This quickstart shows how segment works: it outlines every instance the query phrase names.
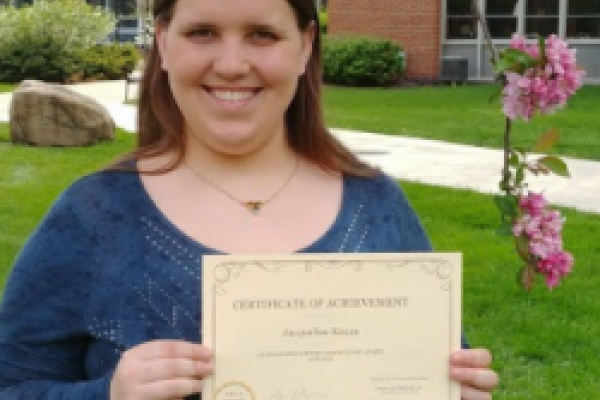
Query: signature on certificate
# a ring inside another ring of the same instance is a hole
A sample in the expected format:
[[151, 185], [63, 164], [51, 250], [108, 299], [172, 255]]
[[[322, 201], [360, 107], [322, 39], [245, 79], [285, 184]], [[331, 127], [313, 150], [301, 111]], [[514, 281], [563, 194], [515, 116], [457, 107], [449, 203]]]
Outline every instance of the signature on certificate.
[[326, 393], [320, 392], [316, 390], [312, 390], [305, 387], [299, 387], [286, 391], [282, 389], [278, 388], [274, 390], [271, 394], [267, 396], [267, 400], [328, 400], [330, 396]]

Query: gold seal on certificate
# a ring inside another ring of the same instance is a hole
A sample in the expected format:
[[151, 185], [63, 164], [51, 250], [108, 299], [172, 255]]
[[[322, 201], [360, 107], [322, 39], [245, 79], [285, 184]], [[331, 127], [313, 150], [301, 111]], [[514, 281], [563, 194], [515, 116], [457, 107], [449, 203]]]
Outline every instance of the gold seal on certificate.
[[216, 389], [213, 396], [211, 396], [211, 400], [258, 400], [255, 396], [251, 388], [246, 384], [242, 382], [238, 381], [230, 381], [224, 383]]
[[449, 354], [461, 346], [461, 255], [452, 253], [395, 253], [390, 254], [307, 254], [256, 256], [215, 255], [203, 257], [202, 299], [202, 342], [215, 351], [215, 373], [204, 381], [203, 398], [209, 400], [459, 400], [461, 387], [449, 379]]

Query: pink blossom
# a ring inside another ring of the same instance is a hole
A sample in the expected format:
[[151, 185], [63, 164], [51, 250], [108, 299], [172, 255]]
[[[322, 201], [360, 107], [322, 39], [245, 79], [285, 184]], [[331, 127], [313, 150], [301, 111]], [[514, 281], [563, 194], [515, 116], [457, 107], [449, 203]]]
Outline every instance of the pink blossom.
[[505, 74], [507, 81], [507, 83], [503, 90], [504, 97], [503, 100], [503, 111], [509, 118], [514, 119], [521, 117], [525, 120], [532, 118], [535, 112], [535, 105], [532, 101], [532, 98], [528, 95], [529, 91], [530, 83], [528, 78], [512, 72], [508, 72]]
[[[526, 69], [522, 74], [505, 71], [506, 83], [503, 93], [503, 111], [507, 117], [514, 120], [520, 118], [526, 121], [532, 118], [536, 112], [543, 114], [550, 114], [563, 107], [569, 98], [582, 85], [585, 72], [577, 69], [575, 59], [575, 50], [568, 48], [566, 43], [555, 35], [550, 35], [546, 41], [546, 47], [543, 62], [545, 64]], [[525, 52], [535, 59], [541, 57], [537, 43], [528, 45], [522, 36], [515, 34], [512, 38], [509, 47]]]
[[539, 236], [536, 238], [530, 238], [529, 249], [531, 254], [535, 256], [539, 259], [544, 259], [548, 257], [558, 251], [562, 250], [562, 240], [559, 238], [548, 236]]
[[514, 49], [520, 50], [528, 54], [532, 57], [535, 58], [539, 57], [539, 48], [535, 45], [527, 45], [524, 37], [515, 33], [512, 36], [509, 46]]
[[512, 230], [513, 236], [518, 237], [522, 236], [524, 232], [525, 228], [526, 223], [527, 224], [529, 216], [527, 214], [517, 219], [513, 225]]
[[561, 217], [560, 212], [555, 210], [546, 210], [542, 216], [541, 229], [546, 236], [559, 236], [563, 226], [565, 218]]
[[541, 235], [541, 225], [542, 219], [538, 216], [534, 216], [530, 215], [530, 217], [525, 226], [524, 230], [526, 234], [530, 237], [537, 237], [540, 233]]
[[559, 284], [561, 278], [571, 271], [574, 260], [571, 254], [563, 250], [561, 232], [565, 220], [557, 210], [549, 209], [543, 195], [530, 192], [528, 194], [519, 196], [518, 203], [522, 213], [514, 222], [512, 229], [514, 237], [522, 237], [526, 239], [528, 246], [528, 252], [534, 261], [538, 272], [546, 277], [547, 287], [552, 288]]
[[530, 192], [525, 196], [519, 196], [519, 206], [521, 210], [535, 216], [536, 215], [541, 215], [542, 212], [547, 203], [545, 199], [542, 194], [538, 194]]
[[512, 35], [509, 47], [520, 50], [524, 50], [526, 47], [526, 45], [524, 37], [515, 33], [515, 34]]
[[574, 261], [573, 255], [565, 251], [559, 250], [538, 261], [537, 266], [538, 271], [546, 276], [546, 285], [551, 289], [558, 285], [560, 278], [564, 277], [570, 272], [571, 272]]

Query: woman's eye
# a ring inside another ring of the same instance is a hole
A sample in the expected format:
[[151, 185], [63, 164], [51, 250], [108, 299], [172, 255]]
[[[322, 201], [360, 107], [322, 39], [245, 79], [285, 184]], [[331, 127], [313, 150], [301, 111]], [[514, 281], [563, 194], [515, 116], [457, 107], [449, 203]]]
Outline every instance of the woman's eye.
[[274, 41], [278, 38], [276, 34], [270, 31], [264, 30], [257, 30], [252, 32], [251, 37], [258, 40], [263, 41]]
[[195, 29], [188, 32], [188, 36], [191, 37], [206, 38], [210, 38], [214, 36], [214, 32], [213, 31], [209, 29], [199, 28], [200, 29]]

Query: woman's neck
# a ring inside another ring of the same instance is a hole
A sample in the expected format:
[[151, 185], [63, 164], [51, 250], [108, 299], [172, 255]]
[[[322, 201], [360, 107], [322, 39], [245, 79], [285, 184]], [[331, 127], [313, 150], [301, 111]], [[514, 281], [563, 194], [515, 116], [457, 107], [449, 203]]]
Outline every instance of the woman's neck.
[[237, 177], [246, 178], [268, 175], [287, 169], [296, 162], [298, 157], [288, 143], [286, 136], [282, 135], [273, 137], [269, 141], [254, 149], [228, 153], [215, 150], [198, 140], [189, 139], [184, 163], [188, 166], [207, 175], [233, 179]]

